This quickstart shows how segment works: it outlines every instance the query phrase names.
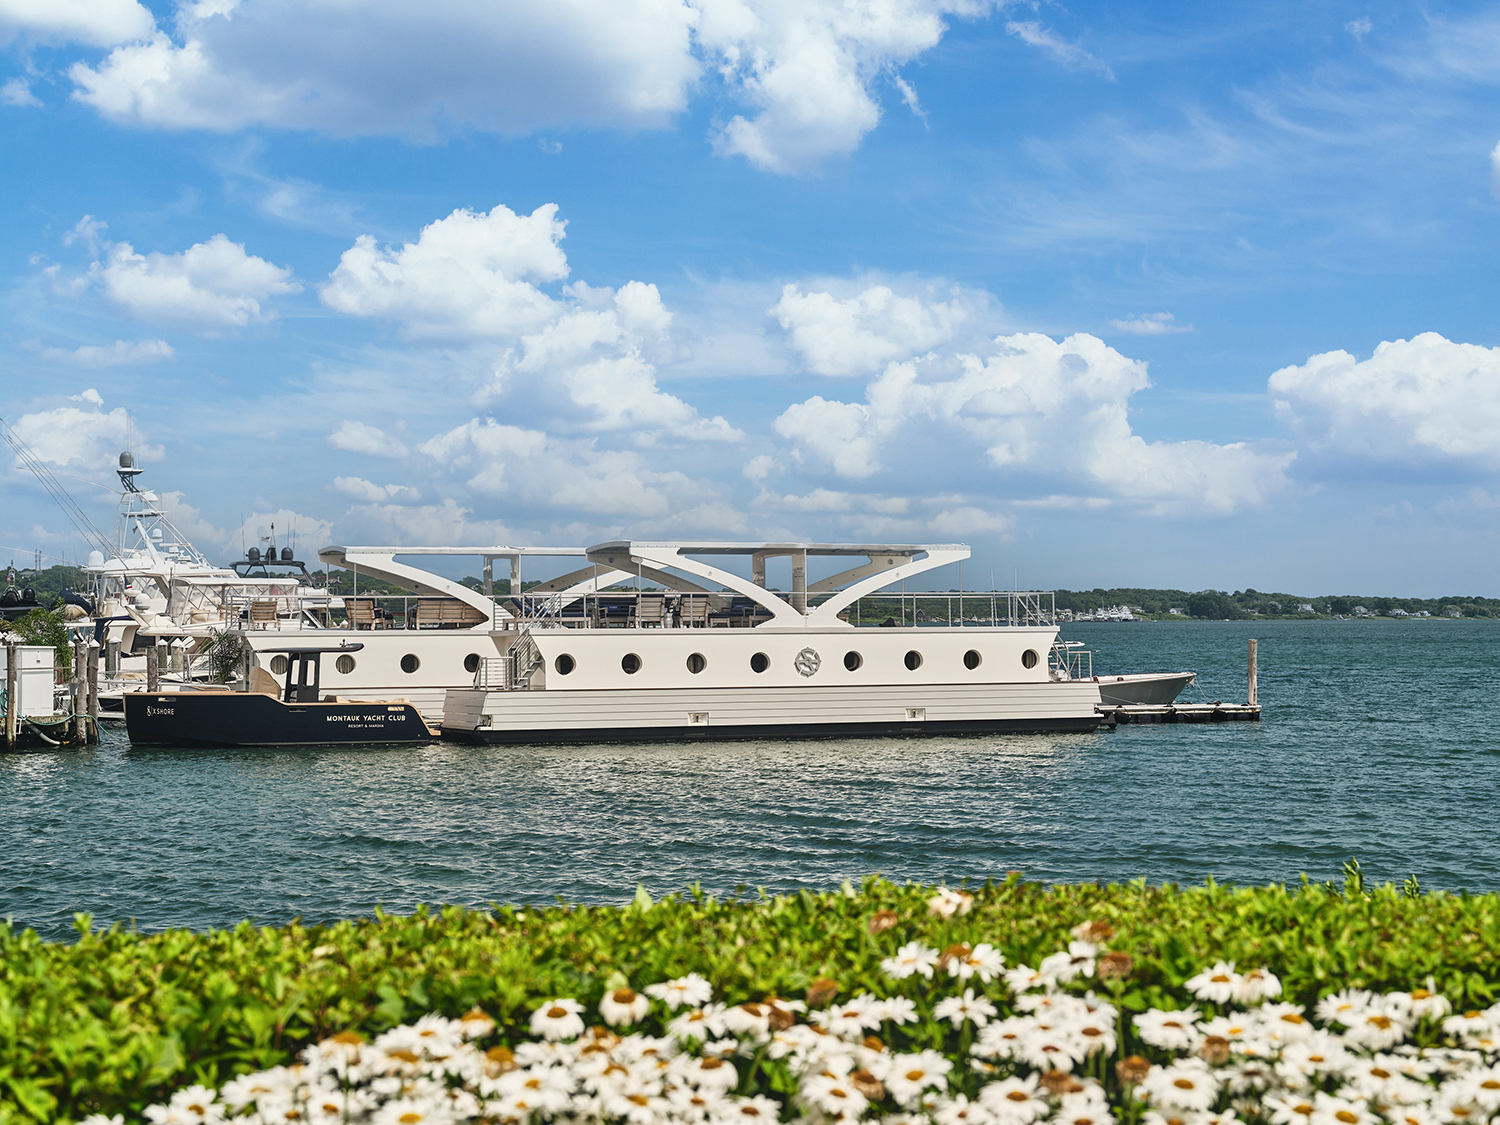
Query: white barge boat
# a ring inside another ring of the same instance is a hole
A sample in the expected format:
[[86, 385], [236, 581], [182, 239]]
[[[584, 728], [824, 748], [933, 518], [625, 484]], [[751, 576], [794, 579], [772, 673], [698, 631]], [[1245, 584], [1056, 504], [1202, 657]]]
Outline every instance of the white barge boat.
[[[496, 635], [499, 656], [479, 662], [473, 686], [448, 690], [441, 723], [444, 737], [487, 743], [587, 742], [960, 733], [1094, 731], [1101, 723], [1099, 683], [1072, 675], [1067, 659], [1052, 659], [1058, 629], [1043, 593], [899, 594], [900, 616], [869, 613], [881, 590], [969, 557], [964, 545], [649, 542], [613, 541], [586, 549], [589, 565], [659, 586], [621, 607], [619, 593], [569, 591], [516, 598], [511, 635]], [[766, 559], [791, 557], [792, 587], [786, 594], [766, 588]], [[824, 558], [854, 564], [809, 584], [808, 560]], [[713, 564], [729, 557], [750, 561], [750, 579]]]

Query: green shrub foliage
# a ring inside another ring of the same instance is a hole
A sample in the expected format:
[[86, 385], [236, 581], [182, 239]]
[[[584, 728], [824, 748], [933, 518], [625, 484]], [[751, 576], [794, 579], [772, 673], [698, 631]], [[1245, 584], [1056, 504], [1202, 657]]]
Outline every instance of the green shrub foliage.
[[[845, 995], [881, 988], [880, 961], [905, 942], [919, 939], [939, 950], [958, 942], [993, 942], [1011, 963], [1033, 963], [1067, 944], [1070, 929], [1084, 921], [1107, 922], [1117, 931], [1110, 948], [1132, 955], [1131, 975], [1112, 984], [1112, 1000], [1126, 1013], [1178, 1005], [1181, 984], [1219, 958], [1275, 970], [1289, 1000], [1308, 1004], [1336, 988], [1409, 989], [1432, 979], [1460, 1010], [1494, 1003], [1500, 978], [1500, 895], [1421, 894], [1413, 881], [1369, 889], [1351, 865], [1343, 885], [1255, 888], [1039, 884], [1014, 877], [973, 889], [973, 910], [951, 918], [932, 917], [925, 904], [934, 889], [873, 879], [830, 893], [724, 900], [696, 892], [654, 903], [641, 891], [629, 907], [497, 907], [484, 911], [453, 907], [333, 923], [138, 934], [117, 927], [96, 932], [81, 914], [76, 943], [45, 943], [32, 931], [0, 926], [0, 1122], [76, 1121], [91, 1112], [138, 1114], [191, 1081], [217, 1085], [234, 1074], [282, 1063], [308, 1043], [351, 1028], [369, 1037], [429, 1011], [456, 1017], [477, 1006], [496, 1018], [502, 1035], [523, 1029], [535, 1005], [549, 996], [574, 996], [592, 1003], [623, 981], [659, 981], [696, 971], [714, 983], [717, 998], [734, 1003], [774, 994], [801, 999], [812, 982], [827, 978]], [[894, 911], [895, 924], [872, 935], [870, 920], [878, 911]]]

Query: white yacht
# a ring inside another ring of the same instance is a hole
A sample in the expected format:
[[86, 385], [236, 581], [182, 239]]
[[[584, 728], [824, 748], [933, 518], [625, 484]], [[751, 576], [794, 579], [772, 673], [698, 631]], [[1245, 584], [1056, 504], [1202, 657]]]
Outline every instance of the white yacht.
[[[878, 593], [970, 556], [964, 545], [656, 542], [612, 541], [584, 551], [589, 566], [660, 587], [635, 593], [569, 590], [518, 598], [513, 622], [493, 635], [500, 652], [477, 663], [473, 686], [447, 691], [443, 735], [488, 743], [572, 742], [844, 735], [1091, 731], [1100, 725], [1098, 682], [1079, 676], [1065, 646], [1054, 653], [1057, 631], [1048, 595], [1037, 593]], [[766, 560], [790, 557], [792, 586], [785, 594], [766, 588]], [[808, 562], [832, 558], [842, 567], [828, 577], [808, 582]], [[748, 561], [749, 579], [715, 563], [731, 559]]]

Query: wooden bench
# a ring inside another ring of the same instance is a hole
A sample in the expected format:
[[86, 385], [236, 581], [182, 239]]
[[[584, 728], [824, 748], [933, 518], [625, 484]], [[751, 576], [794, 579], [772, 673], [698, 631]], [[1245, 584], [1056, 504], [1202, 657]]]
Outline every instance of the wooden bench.
[[415, 619], [417, 628], [469, 628], [486, 621], [485, 615], [475, 607], [457, 599], [420, 599], [417, 604]]

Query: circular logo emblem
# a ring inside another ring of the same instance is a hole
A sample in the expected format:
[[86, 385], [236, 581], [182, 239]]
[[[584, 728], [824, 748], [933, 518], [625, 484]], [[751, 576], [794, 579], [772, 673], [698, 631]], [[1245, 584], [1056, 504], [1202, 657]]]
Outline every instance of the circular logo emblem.
[[821, 664], [820, 656], [816, 651], [809, 647], [801, 650], [794, 659], [794, 668], [801, 676], [810, 677], [818, 671]]

